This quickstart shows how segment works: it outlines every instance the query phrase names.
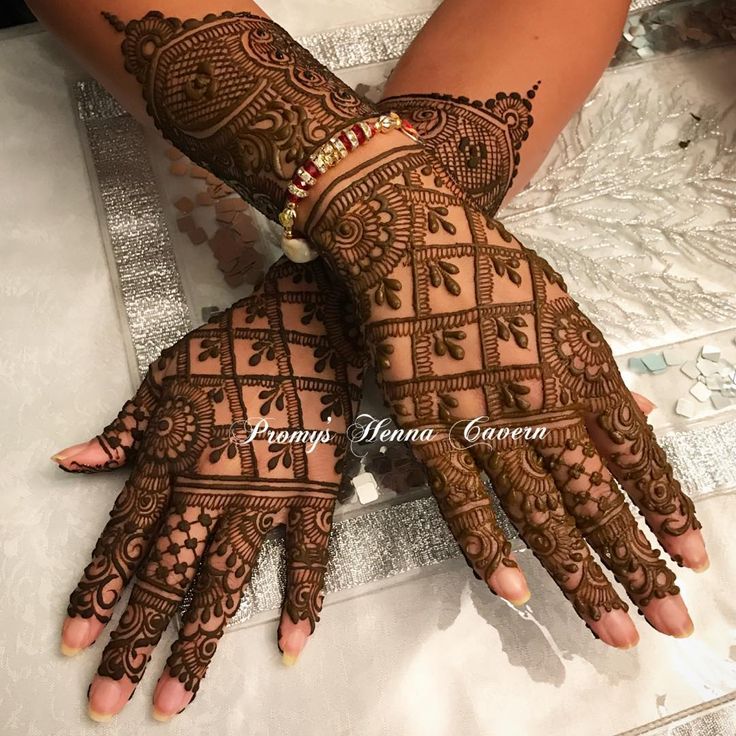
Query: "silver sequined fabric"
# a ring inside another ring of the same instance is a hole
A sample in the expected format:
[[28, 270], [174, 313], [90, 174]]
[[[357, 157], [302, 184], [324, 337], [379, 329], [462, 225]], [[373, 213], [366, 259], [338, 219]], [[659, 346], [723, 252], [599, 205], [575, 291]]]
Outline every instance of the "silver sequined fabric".
[[97, 189], [102, 207], [102, 215], [117, 273], [117, 280], [139, 372], [143, 374], [149, 364], [158, 357], [162, 348], [176, 341], [192, 327], [186, 298], [174, 257], [170, 236], [140, 125], [120, 108], [115, 101], [94, 82], [80, 82], [77, 89], [78, 114], [83, 123], [97, 181]]

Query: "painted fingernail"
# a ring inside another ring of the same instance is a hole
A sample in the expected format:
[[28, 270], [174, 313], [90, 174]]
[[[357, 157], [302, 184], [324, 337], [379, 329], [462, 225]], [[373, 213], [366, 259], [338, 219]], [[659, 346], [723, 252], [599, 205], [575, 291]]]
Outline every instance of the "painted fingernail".
[[90, 689], [90, 695], [88, 709], [88, 714], [91, 719], [100, 722], [106, 722], [121, 709], [128, 699], [128, 694], [123, 687], [121, 682], [106, 677], [96, 676]]
[[76, 617], [74, 618], [67, 618], [64, 623], [62, 631], [62, 637], [61, 652], [67, 656], [72, 656], [80, 651], [88, 645], [88, 640], [90, 633], [90, 620]]
[[298, 659], [298, 655], [291, 654], [286, 652], [284, 652], [282, 656], [282, 662], [285, 666], [290, 667], [294, 666]]
[[155, 720], [163, 722], [168, 721], [183, 710], [187, 706], [191, 699], [191, 692], [186, 690], [183, 684], [174, 678], [167, 676], [159, 682], [154, 697], [153, 716]]
[[56, 455], [51, 456], [50, 460], [56, 463], [62, 462], [65, 458], [63, 455], [59, 454], [54, 454]]

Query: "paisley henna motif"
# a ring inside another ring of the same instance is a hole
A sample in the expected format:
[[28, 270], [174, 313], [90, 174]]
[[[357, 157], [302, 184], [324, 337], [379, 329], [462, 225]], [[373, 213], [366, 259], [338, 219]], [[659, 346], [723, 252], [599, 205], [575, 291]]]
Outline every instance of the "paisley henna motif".
[[[536, 87], [526, 95], [500, 95], [481, 107], [467, 100], [437, 100], [437, 116], [408, 99], [403, 108], [425, 132], [427, 142], [379, 149], [365, 168], [351, 168], [349, 160], [325, 177], [326, 189], [312, 207], [305, 230], [352, 295], [387, 403], [402, 427], [435, 430], [437, 441], [415, 444], [416, 455], [426, 464], [441, 509], [475, 571], [487, 581], [501, 565], [514, 566], [479, 474], [482, 468], [493, 480], [510, 515], [582, 617], [590, 621], [623, 604], [589, 554], [586, 537], [640, 605], [677, 591], [672, 576], [642, 536], [607, 469], [625, 486], [658, 533], [677, 534], [698, 526], [691, 508], [623, 384], [604, 339], [566, 293], [562, 278], [540, 256], [522, 246], [492, 215], [514, 176], [520, 147], [532, 122], [529, 102]], [[272, 218], [279, 211], [291, 173], [313, 148], [353, 120], [375, 115], [377, 110], [357, 97], [271, 21], [246, 14], [225, 14], [184, 22], [154, 13], [127, 24], [108, 18], [126, 36], [122, 46], [128, 70], [139, 78], [151, 117], [174, 144], [222, 178]], [[251, 570], [260, 537], [283, 515], [306, 520], [310, 515], [258, 502], [255, 507], [222, 500], [239, 496], [224, 477], [252, 478], [265, 465], [280, 480], [303, 478], [309, 463], [303, 452], [273, 441], [263, 448], [264, 458], [228, 441], [219, 415], [248, 417], [247, 412], [284, 411], [291, 426], [300, 423], [295, 401], [302, 387], [278, 347], [295, 330], [262, 300], [270, 295], [268, 284], [237, 323], [216, 323], [194, 335], [196, 350], [181, 351], [167, 366], [162, 391], [198, 359], [206, 364], [205, 375], [246, 375], [275, 360], [279, 377], [264, 372], [221, 388], [202, 378], [195, 382], [212, 403], [214, 415], [206, 452], [174, 481], [175, 490], [215, 521], [217, 545], [207, 554], [198, 610], [210, 612], [190, 614], [169, 666], [194, 690], [226, 618]], [[449, 443], [449, 424], [482, 416], [489, 427], [512, 424], [544, 425], [550, 430], [543, 442], [491, 442], [484, 450]], [[312, 619], [320, 598], [313, 583], [325, 565], [319, 548], [290, 528], [302, 590], [286, 604], [293, 619]], [[340, 366], [338, 351], [302, 337], [313, 357], [311, 386]], [[600, 456], [583, 429], [593, 421], [617, 449]], [[203, 433], [195, 430], [186, 442], [168, 429], [158, 431], [177, 438], [175, 456], [190, 461], [188, 449]], [[184, 578], [168, 575], [169, 595], [180, 596], [189, 568], [181, 569]], [[301, 325], [313, 325], [317, 308], [311, 296], [300, 316]], [[150, 640], [152, 631], [130, 624], [126, 640]], [[190, 398], [186, 428], [203, 426]], [[336, 406], [334, 386], [324, 387], [322, 408]], [[266, 494], [258, 484], [248, 487], [249, 504]], [[138, 661], [120, 658], [124, 670], [136, 677]], [[242, 367], [238, 354], [248, 355], [249, 370]], [[475, 125], [482, 114], [489, 130]], [[201, 477], [213, 479], [202, 489]]]
[[396, 111], [411, 122], [430, 151], [442, 165], [448, 176], [447, 185], [482, 211], [495, 214], [516, 175], [520, 159], [520, 150], [533, 124], [532, 101], [539, 86], [538, 82], [525, 96], [515, 92], [508, 94], [499, 91], [494, 98], [483, 101], [440, 94], [404, 95], [385, 98], [377, 106], [383, 112]]

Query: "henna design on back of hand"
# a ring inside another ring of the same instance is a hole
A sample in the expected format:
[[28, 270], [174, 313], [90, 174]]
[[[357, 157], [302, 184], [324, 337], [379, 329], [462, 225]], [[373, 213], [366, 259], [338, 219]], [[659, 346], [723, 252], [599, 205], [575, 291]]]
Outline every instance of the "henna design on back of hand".
[[[511, 564], [488, 502], [473, 491], [479, 468], [489, 474], [505, 509], [525, 539], [585, 619], [596, 621], [604, 611], [625, 607], [596, 564], [585, 541], [598, 553], [640, 608], [661, 597], [678, 593], [673, 574], [641, 533], [613, 476], [628, 490], [655, 531], [664, 538], [698, 527], [691, 501], [682, 492], [644, 419], [625, 387], [606, 341], [567, 293], [562, 279], [543, 258], [521, 245], [500, 223], [467, 205], [420, 146], [400, 146], [372, 159], [366, 167], [337, 175], [313, 209], [307, 232], [352, 291], [387, 401], [398, 423], [407, 428], [434, 429], [439, 440], [415, 444], [416, 455], [429, 469], [432, 486], [445, 516], [479, 575], [487, 580], [500, 564]], [[485, 427], [546, 426], [546, 438], [530, 441], [493, 441], [486, 445], [446, 444], [451, 425], [486, 416]], [[397, 298], [392, 302], [376, 297], [389, 282]], [[589, 432], [597, 425], [607, 440], [594, 445]], [[367, 257], [377, 246], [382, 250], [377, 258]]]
[[[134, 421], [138, 452], [133, 472], [118, 499], [82, 579], [71, 596], [68, 614], [107, 621], [125, 583], [135, 574], [137, 581], [119, 624], [103, 654], [98, 674], [139, 681], [151, 652], [196, 576], [192, 601], [167, 664], [170, 673], [195, 693], [229, 618], [236, 612], [265, 534], [279, 524], [285, 524], [288, 567], [286, 611], [293, 622], [307, 621], [312, 630], [319, 617], [330, 527], [347, 447], [345, 432], [359, 402], [363, 355], [359, 340], [346, 315], [347, 295], [319, 261], [303, 267], [283, 259], [271, 269], [261, 288], [186, 336], [153, 365], [138, 394], [102, 435], [110, 446], [124, 446], [132, 441], [131, 417], [145, 404], [151, 418]], [[266, 417], [274, 436], [259, 435], [248, 443], [249, 429]], [[303, 432], [294, 442], [288, 434]]]
[[[463, 187], [475, 188], [474, 180], [449, 177], [422, 146], [403, 142], [356, 169], [345, 164], [313, 211], [307, 231], [355, 298], [388, 403], [401, 426], [437, 428], [443, 438], [452, 422], [485, 414], [490, 427], [514, 422], [549, 426], [546, 440], [439, 449], [432, 442], [414, 449], [428, 467], [443, 510], [467, 557], [486, 580], [499, 565], [514, 565], [486, 497], [474, 491], [476, 483], [460, 484], [458, 473], [486, 471], [529, 543], [585, 618], [594, 619], [601, 611], [623, 606], [581, 540], [584, 535], [621, 580], [638, 606], [676, 591], [673, 576], [640, 534], [611, 474], [627, 489], [662, 540], [697, 526], [691, 503], [678, 486], [644, 419], [623, 385], [605, 341], [566, 293], [562, 279], [540, 256], [521, 246], [505, 228], [478, 208], [496, 206], [502, 187], [465, 193]], [[302, 155], [349, 122], [375, 113], [269, 20], [238, 13], [183, 22], [152, 14], [123, 26], [129, 68], [141, 81], [150, 112], [165, 135], [272, 217], [282, 201], [286, 181]], [[249, 109], [275, 111], [253, 124]], [[144, 25], [166, 26], [164, 42]], [[268, 355], [268, 340], [253, 347]]]
[[208, 15], [201, 20], [180, 20], [153, 10], [142, 18], [125, 23], [108, 13], [103, 16], [125, 36], [121, 46], [126, 68], [141, 84], [148, 111], [163, 135], [193, 160], [209, 169], [268, 217], [276, 221], [292, 174], [309, 153], [337, 130], [372, 113], [375, 108], [352, 91], [271, 20], [243, 12]]

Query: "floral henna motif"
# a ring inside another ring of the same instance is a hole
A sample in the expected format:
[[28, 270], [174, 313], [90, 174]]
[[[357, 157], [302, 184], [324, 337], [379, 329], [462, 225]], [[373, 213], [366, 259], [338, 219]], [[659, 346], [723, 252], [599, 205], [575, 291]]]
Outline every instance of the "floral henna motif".
[[[445, 512], [449, 492], [453, 509], [473, 501], [475, 483], [470, 480], [481, 466], [490, 476], [507, 512], [583, 618], [589, 621], [624, 605], [591, 558], [586, 539], [625, 586], [634, 603], [644, 608], [654, 599], [678, 592], [674, 577], [643, 536], [601, 458], [589, 440], [583, 443], [573, 429], [592, 416], [618, 447], [604, 455], [613, 472], [641, 507], [664, 516], [655, 531], [667, 535], [697, 527], [690, 501], [674, 481], [661, 449], [636, 414], [615, 407], [633, 407], [606, 341], [567, 294], [562, 280], [541, 257], [519, 244], [499, 223], [481, 216], [444, 184], [441, 172], [427, 163], [426, 153], [417, 149], [386, 152], [382, 165], [374, 158], [367, 173], [352, 171], [337, 175], [313, 208], [307, 228], [315, 244], [348, 285], [357, 304], [387, 402], [400, 426], [446, 430], [456, 421], [486, 416], [488, 425], [544, 425], [550, 430], [553, 444], [508, 452], [496, 443], [490, 456], [474, 450], [478, 465], [466, 468], [468, 480], [453, 483], [446, 473], [455, 466], [445, 458], [432, 464], [420, 448], [416, 455], [430, 467], [430, 483], [466, 555], [485, 576], [500, 563], [475, 536], [468, 555], [467, 529]], [[353, 275], [348, 266], [353, 253], [336, 247], [333, 232], [375, 193], [393, 204], [385, 229], [400, 227], [402, 210], [412, 221], [406, 230], [383, 237], [406, 245], [403, 253]], [[399, 305], [373, 298], [365, 286], [380, 281], [402, 296]], [[452, 227], [434, 226], [438, 211]], [[576, 453], [586, 455], [586, 463], [571, 459]], [[473, 526], [493, 526], [491, 517]]]
[[440, 94], [403, 95], [385, 98], [378, 103], [378, 108], [384, 112], [394, 110], [411, 122], [432, 154], [442, 165], [448, 176], [447, 184], [479, 209], [492, 215], [497, 211], [516, 175], [520, 158], [520, 150], [533, 124], [532, 101], [539, 87], [538, 82], [524, 96], [516, 92], [508, 94], [499, 91], [494, 98], [483, 101]]
[[196, 162], [208, 168], [246, 200], [275, 221], [282, 206], [292, 174], [309, 153], [337, 130], [372, 114], [375, 109], [347, 87], [272, 21], [246, 13], [225, 13], [185, 22], [153, 11], [141, 19], [124, 23], [110, 13], [103, 14], [116, 30], [126, 34], [121, 46], [126, 68], [141, 84], [149, 113], [166, 138]]
[[635, 405], [620, 404], [612, 401], [603, 404], [595, 414], [597, 424], [606, 434], [612, 446], [609, 463], [613, 471], [642, 510], [657, 516], [657, 521], [650, 524], [655, 532], [678, 536], [691, 529], [698, 529], [702, 526], [695, 516], [694, 505], [690, 497], [683, 493], [662, 448], [657, 443], [652, 428]]
[[[629, 429], [615, 407], [632, 404], [604, 341], [566, 293], [563, 280], [543, 259], [524, 247], [491, 215], [513, 176], [519, 149], [530, 124], [531, 89], [526, 101], [518, 95], [500, 96], [486, 107], [459, 100], [468, 109], [444, 123], [421, 120], [427, 143], [384, 145], [363, 169], [351, 169], [349, 160], [325, 177], [326, 188], [312, 207], [305, 230], [353, 296], [386, 399], [401, 427], [446, 430], [452, 422], [486, 416], [488, 426], [529, 423], [549, 426], [553, 440], [533, 448], [544, 458], [577, 441], [573, 429], [583, 420], [595, 423], [611, 445], [603, 454], [612, 471], [643, 509], [659, 509], [667, 516], [654, 520], [666, 535], [698, 525], [650, 432]], [[315, 61], [273, 22], [241, 13], [183, 22], [154, 13], [126, 25], [107, 17], [123, 33], [127, 67], [141, 83], [150, 114], [167, 137], [272, 217], [282, 204], [287, 181], [303, 157], [348, 122], [377, 113]], [[602, 549], [603, 558], [618, 574], [626, 558], [637, 574], [626, 583], [638, 604], [675, 590], [644, 540], [629, 532], [630, 550], [613, 549], [609, 529], [629, 528], [633, 521], [613, 510], [587, 525], [589, 515], [617, 498], [610, 492], [582, 505], [575, 502], [579, 482], [594, 487], [604, 470], [584, 472], [564, 452], [555, 468], [538, 467], [527, 452], [503, 458], [503, 447], [494, 447], [503, 462], [497, 477], [516, 480], [502, 492], [537, 552], [574, 602], [579, 613], [591, 618], [620, 604], [584, 555], [581, 559], [570, 520]], [[433, 487], [465, 552], [486, 579], [507, 559], [508, 548], [498, 531], [478, 474], [481, 464], [492, 474], [493, 467], [457, 447], [440, 456], [427, 446], [414, 449], [430, 467]], [[476, 132], [446, 156], [453, 171], [447, 174], [431, 155], [432, 135], [467, 126], [481, 108], [496, 132], [487, 141]], [[216, 419], [209, 455], [199, 461], [198, 471], [228, 461], [252, 474], [257, 459], [244, 448], [230, 449]], [[266, 447], [276, 475], [300, 472], [305, 458], [276, 442]], [[497, 159], [494, 185], [472, 178], [483, 165], [494, 135], [506, 138], [506, 164]], [[203, 343], [202, 354], [230, 372], [233, 345]], [[273, 332], [255, 337], [248, 350], [256, 365], [271, 360]], [[257, 402], [279, 401], [276, 382], [259, 373]], [[245, 401], [243, 393], [228, 389], [214, 411]], [[258, 306], [247, 314], [253, 329], [272, 314]], [[575, 476], [575, 489], [560, 475], [567, 467]], [[325, 353], [312, 365], [333, 366]], [[550, 545], [552, 526], [563, 539]], [[537, 480], [520, 483], [524, 472]], [[583, 452], [584, 443], [565, 452]], [[564, 492], [559, 503], [551, 490]], [[517, 486], [524, 496], [518, 509]], [[286, 359], [278, 371], [291, 370]], [[458, 472], [468, 482], [458, 486]]]
[[426, 466], [430, 486], [440, 509], [468, 562], [479, 577], [488, 583], [499, 566], [516, 567], [514, 560], [510, 558], [511, 546], [498, 526], [488, 498], [488, 493], [478, 473], [471, 455], [466, 451], [456, 449], [446, 440], [437, 442], [416, 445], [414, 449], [416, 457]]
[[[194, 581], [194, 595], [168, 663], [169, 671], [195, 693], [229, 618], [237, 609], [264, 536], [281, 523], [287, 525], [288, 581], [285, 611], [293, 622], [307, 621], [313, 630], [322, 606], [322, 587], [327, 564], [327, 545], [347, 442], [345, 432], [357, 407], [364, 354], [359, 343], [348, 337], [351, 329], [345, 307], [350, 299], [319, 261], [304, 267], [284, 260], [275, 265], [258, 291], [187, 335], [152, 367], [141, 389], [106, 433], [131, 442], [143, 421], [148, 421], [143, 436], [137, 436], [138, 458], [131, 477], [117, 501], [80, 584], [71, 596], [68, 614], [108, 621], [123, 586], [135, 573], [137, 580], [127, 607], [103, 655], [98, 674], [139, 682], [152, 650]], [[265, 417], [274, 436], [250, 435], [258, 420]], [[151, 416], [130, 421], [143, 400]], [[148, 399], [156, 387], [155, 407]], [[301, 433], [291, 442], [289, 432]]]
[[565, 509], [560, 492], [544, 467], [542, 457], [530, 446], [493, 452], [486, 447], [477, 448], [474, 454], [490, 478], [504, 510], [534, 554], [542, 563], [582, 618], [594, 621], [599, 620], [603, 612], [618, 609], [627, 610], [626, 604], [620, 599], [591, 555], [573, 517]]
[[554, 432], [536, 444], [538, 452], [545, 458], [545, 465], [556, 482], [565, 505], [585, 538], [626, 589], [631, 599], [641, 608], [649, 604], [652, 599], [678, 593], [674, 575], [660, 558], [660, 552], [649, 545], [629, 509], [623, 495], [617, 488], [581, 422], [560, 432]]

